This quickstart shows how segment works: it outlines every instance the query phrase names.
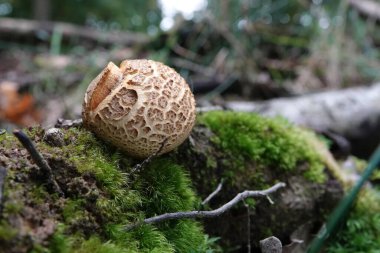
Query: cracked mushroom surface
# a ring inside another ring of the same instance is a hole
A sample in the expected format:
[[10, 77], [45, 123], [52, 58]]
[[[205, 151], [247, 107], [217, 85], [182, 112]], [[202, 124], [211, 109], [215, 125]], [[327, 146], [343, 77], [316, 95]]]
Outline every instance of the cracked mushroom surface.
[[125, 151], [129, 155], [140, 158], [145, 158], [157, 152], [163, 144], [160, 154], [168, 152], [180, 145], [189, 135], [195, 122], [195, 99], [186, 81], [173, 69], [159, 62], [148, 60], [125, 60], [118, 66], [111, 62], [107, 66], [90, 84], [85, 95], [82, 114], [84, 126], [95, 133], [98, 137]]

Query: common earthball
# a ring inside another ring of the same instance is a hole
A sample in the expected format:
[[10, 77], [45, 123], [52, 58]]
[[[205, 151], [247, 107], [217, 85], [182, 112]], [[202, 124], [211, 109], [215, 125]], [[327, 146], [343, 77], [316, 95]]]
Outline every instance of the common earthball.
[[186, 81], [173, 69], [159, 62], [143, 59], [141, 60], [125, 60], [118, 66], [111, 62], [107, 66], [90, 84], [85, 94], [82, 113], [84, 126], [95, 133], [98, 137], [110, 143], [124, 151], [132, 157], [145, 158], [161, 150], [160, 154], [168, 152], [180, 145], [189, 135], [195, 122], [195, 99]]

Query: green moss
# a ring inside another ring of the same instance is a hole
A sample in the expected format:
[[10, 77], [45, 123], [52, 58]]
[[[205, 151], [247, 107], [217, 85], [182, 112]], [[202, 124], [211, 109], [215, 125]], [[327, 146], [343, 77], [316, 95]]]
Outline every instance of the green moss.
[[147, 213], [147, 215], [153, 215], [157, 212], [161, 213], [178, 211], [191, 210], [195, 207], [195, 203], [196, 197], [194, 192], [191, 188], [191, 183], [189, 177], [183, 168], [167, 159], [161, 158], [157, 160], [144, 170], [144, 180], [141, 180], [141, 187], [145, 189], [144, 204], [144, 209]]
[[[46, 184], [35, 179], [24, 182], [27, 193], [19, 196], [27, 196], [34, 205], [41, 205], [52, 200], [54, 211], [49, 218], [56, 220], [59, 224], [49, 244], [35, 245], [35, 252], [137, 252], [211, 252], [215, 241], [206, 237], [201, 224], [193, 220], [183, 220], [163, 222], [156, 225], [146, 225], [127, 231], [122, 227], [145, 218], [168, 212], [195, 210], [201, 202], [194, 192], [189, 176], [186, 170], [169, 158], [156, 158], [141, 171], [132, 172], [133, 165], [138, 162], [122, 154], [117, 150], [97, 139], [89, 132], [83, 129], [71, 128], [63, 131], [65, 144], [62, 148], [52, 147], [41, 141], [43, 133], [43, 129], [33, 129], [27, 133], [37, 144], [37, 149], [53, 163], [57, 161], [57, 167], [53, 170], [58, 181], [69, 178], [68, 182], [64, 181], [60, 182], [66, 194], [64, 199], [54, 195]], [[294, 173], [295, 168], [302, 167], [306, 178], [320, 183], [324, 180], [323, 163], [306, 139], [315, 137], [309, 133], [294, 127], [280, 119], [270, 120], [252, 114], [217, 112], [210, 112], [199, 117], [199, 121], [210, 127], [215, 134], [212, 141], [221, 148], [230, 159], [218, 160], [214, 157], [207, 158], [206, 165], [207, 169], [216, 169], [221, 162], [226, 167], [231, 167], [242, 170], [241, 176], [255, 182], [258, 188], [265, 184], [262, 170], [254, 173], [245, 170], [248, 162], [260, 168], [272, 168], [286, 173], [290, 172]], [[14, 162], [15, 168], [22, 168], [16, 173], [24, 173], [27, 179], [30, 172], [30, 162], [23, 157]], [[7, 135], [0, 141], [13, 147], [18, 144], [14, 137]], [[0, 234], [7, 229], [6, 224], [0, 224]], [[235, 177], [234, 172], [230, 169], [230, 178]], [[209, 179], [216, 185], [215, 179]], [[9, 208], [9, 212], [18, 208]]]
[[[81, 177], [86, 177], [94, 178], [96, 187], [89, 186], [89, 192], [84, 195], [71, 195], [65, 199], [61, 213], [61, 224], [51, 240], [48, 248], [35, 244], [35, 252], [163, 252], [197, 252], [197, 249], [211, 247], [206, 244], [204, 232], [200, 224], [192, 220], [180, 221], [173, 221], [155, 226], [149, 225], [140, 226], [130, 231], [123, 229], [124, 225], [152, 216], [166, 212], [193, 210], [198, 204], [198, 200], [191, 186], [190, 179], [184, 168], [167, 158], [154, 159], [142, 172], [130, 173], [135, 162], [108, 145], [98, 140], [89, 131], [73, 128], [64, 132], [66, 145], [60, 149], [54, 148], [42, 142], [38, 143], [38, 150], [51, 154], [53, 159], [65, 158], [73, 167], [78, 175], [72, 178], [73, 182]], [[96, 217], [102, 217], [97, 222], [101, 229], [91, 231], [91, 237], [87, 239], [85, 225], [96, 221]], [[40, 186], [35, 188], [31, 191], [34, 199], [39, 200], [46, 197], [47, 192]], [[36, 130], [33, 134], [40, 134]], [[73, 228], [77, 232], [73, 235]]]
[[12, 147], [17, 140], [16, 139], [11, 133], [6, 132], [0, 135], [0, 147], [7, 148], [7, 149]]
[[306, 178], [312, 181], [321, 182], [325, 181], [325, 174], [323, 173], [324, 165], [320, 156], [315, 150], [308, 140], [310, 138], [317, 138], [313, 134], [292, 125], [283, 119], [279, 118], [273, 119], [264, 118], [258, 115], [245, 113], [214, 111], [202, 115], [198, 117], [199, 122], [204, 124], [210, 128], [216, 135], [213, 141], [233, 158], [235, 168], [243, 168], [246, 161], [254, 161], [257, 166], [268, 167], [285, 172], [294, 170], [299, 165], [305, 164], [307, 168], [303, 173]]
[[345, 225], [337, 232], [335, 237], [331, 238], [328, 246], [326, 252], [333, 253], [339, 253], [374, 252], [372, 253], [379, 252], [380, 246], [380, 190], [373, 188], [365, 188], [361, 192], [353, 210], [350, 213]]
[[[3, 142], [6, 138], [7, 135], [5, 131], [4, 133], [1, 133], [0, 136], [0, 142]], [[1, 128], [0, 131], [2, 130]]]
[[[49, 237], [49, 245], [44, 244], [34, 244], [32, 252], [84, 253], [91, 252], [134, 252], [138, 253], [153, 252], [199, 252], [198, 249], [209, 249], [214, 246], [207, 242], [201, 225], [193, 220], [165, 222], [157, 225], [144, 225], [126, 232], [124, 226], [142, 219], [166, 212], [193, 210], [199, 202], [191, 186], [191, 182], [184, 168], [167, 158], [154, 159], [143, 171], [131, 173], [132, 167], [138, 162], [122, 154], [117, 150], [94, 137], [93, 134], [83, 129], [73, 128], [63, 131], [65, 145], [61, 147], [52, 147], [41, 141], [44, 131], [40, 128], [27, 130], [28, 136], [35, 142], [37, 148], [52, 164], [57, 163], [53, 169], [58, 180], [69, 177], [70, 181], [60, 184], [66, 194], [64, 199], [54, 195], [44, 181], [39, 181], [38, 177], [21, 184], [13, 180], [13, 174], [26, 173], [22, 176], [26, 178], [37, 172], [30, 169], [30, 163], [25, 156], [19, 156], [11, 161], [7, 179], [8, 185], [6, 191], [12, 188], [12, 199], [22, 202], [11, 201], [8, 194], [4, 206], [4, 215], [17, 215], [24, 207], [23, 202], [32, 203], [37, 211], [40, 205], [42, 213], [46, 210], [43, 206], [51, 201], [55, 209], [50, 214], [49, 219], [56, 219], [58, 226], [54, 234]], [[0, 239], [7, 240], [19, 235], [17, 229], [10, 228], [5, 218], [0, 225]], [[10, 134], [1, 135], [0, 147], [7, 151], [21, 146], [17, 140]]]
[[1, 222], [0, 220], [0, 241], [3, 240], [5, 241], [10, 240], [16, 236], [17, 234], [17, 230], [11, 227], [6, 221], [2, 220]]
[[87, 240], [83, 242], [79, 248], [74, 250], [73, 252], [78, 253], [130, 253], [131, 251], [132, 250], [121, 247], [111, 242], [102, 242], [99, 238], [94, 236]]
[[21, 212], [23, 208], [23, 204], [16, 200], [11, 200], [13, 201], [7, 201], [5, 205], [4, 206], [4, 212], [8, 214], [16, 214]]
[[43, 204], [46, 200], [47, 199], [49, 194], [46, 191], [45, 187], [40, 185], [41, 186], [35, 186], [32, 190], [31, 192], [34, 198], [32, 199], [38, 204]]
[[200, 250], [205, 247], [205, 236], [199, 224], [191, 220], [180, 220], [174, 224], [170, 224], [164, 228], [163, 232], [168, 239], [173, 245], [176, 252], [205, 252]]
[[53, 252], [60, 253], [70, 253], [74, 239], [72, 238], [70, 239], [63, 234], [64, 228], [63, 224], [62, 223], [58, 224], [58, 225], [55, 233], [50, 241], [49, 249], [45, 249], [53, 253]]

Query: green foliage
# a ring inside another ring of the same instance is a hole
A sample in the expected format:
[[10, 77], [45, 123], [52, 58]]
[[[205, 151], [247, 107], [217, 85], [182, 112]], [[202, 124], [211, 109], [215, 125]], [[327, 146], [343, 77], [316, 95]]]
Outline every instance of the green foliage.
[[199, 121], [207, 125], [217, 136], [213, 141], [219, 146], [228, 154], [232, 157], [238, 167], [242, 167], [245, 161], [253, 160], [259, 166], [269, 167], [286, 172], [294, 170], [299, 165], [305, 164], [308, 168], [303, 172], [305, 177], [312, 181], [321, 182], [325, 181], [325, 176], [323, 172], [324, 166], [321, 158], [308, 140], [317, 137], [305, 130], [297, 128], [281, 118], [273, 119], [264, 118], [258, 115], [246, 113], [226, 112], [221, 112], [215, 111], [199, 116]]
[[380, 190], [373, 188], [364, 188], [362, 191], [352, 211], [351, 211], [345, 224], [330, 241], [326, 252], [333, 253], [355, 253], [360, 252], [364, 253], [369, 252], [374, 253], [379, 252], [380, 246]]

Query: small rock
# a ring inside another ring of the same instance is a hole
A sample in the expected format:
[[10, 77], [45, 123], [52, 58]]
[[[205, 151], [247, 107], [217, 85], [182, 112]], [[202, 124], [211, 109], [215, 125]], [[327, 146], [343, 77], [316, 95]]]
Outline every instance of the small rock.
[[51, 146], [60, 147], [64, 145], [64, 135], [61, 129], [55, 128], [51, 128], [47, 130], [46, 130], [43, 140]]
[[270, 237], [269, 237], [260, 241], [260, 246], [262, 253], [281, 253], [282, 251], [282, 245], [281, 241], [277, 238], [273, 236], [272, 236]]

